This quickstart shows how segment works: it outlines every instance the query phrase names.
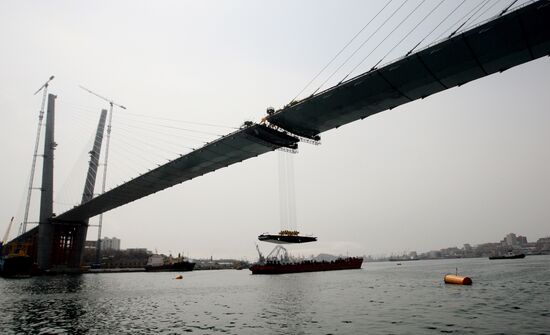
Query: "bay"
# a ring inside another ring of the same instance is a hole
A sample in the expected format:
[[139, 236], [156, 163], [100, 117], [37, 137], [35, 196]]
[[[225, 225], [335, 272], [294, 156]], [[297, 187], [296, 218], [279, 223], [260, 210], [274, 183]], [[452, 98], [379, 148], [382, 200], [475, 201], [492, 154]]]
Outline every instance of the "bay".
[[[182, 273], [183, 280], [175, 280], [175, 272], [152, 273], [87, 274], [72, 276], [39, 277], [17, 280], [0, 278], [0, 334], [299, 334], [550, 334], [550, 256], [529, 256], [524, 259], [514, 260], [463, 259], [401, 262], [364, 263], [362, 270], [353, 270], [280, 275], [251, 275], [249, 270], [194, 271]], [[457, 267], [460, 274], [471, 276], [473, 286], [445, 285], [442, 276], [454, 272]]]

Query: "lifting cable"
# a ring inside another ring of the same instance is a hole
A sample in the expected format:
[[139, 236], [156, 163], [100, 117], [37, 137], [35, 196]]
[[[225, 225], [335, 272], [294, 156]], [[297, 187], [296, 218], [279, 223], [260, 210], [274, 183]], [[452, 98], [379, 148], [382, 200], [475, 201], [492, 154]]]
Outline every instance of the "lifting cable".
[[279, 164], [279, 189], [280, 211], [280, 222], [281, 230], [297, 230], [296, 217], [296, 200], [295, 195], [294, 172], [293, 155], [282, 151], [280, 151], [278, 156]]
[[349, 56], [321, 85], [317, 88], [313, 94], [317, 92], [349, 61], [366, 43], [384, 26], [401, 8], [406, 4], [408, 0], [405, 0], [398, 8], [394, 10], [394, 11], [376, 30]]
[[392, 49], [390, 49], [374, 67], [375, 67], [379, 64], [394, 50], [413, 32], [438, 8], [443, 4], [445, 0], [441, 0], [439, 4], [435, 7], [418, 23], [395, 45]]
[[436, 30], [457, 10], [467, 1], [465, 0], [464, 0], [442, 20], [440, 22], [436, 27], [411, 49], [406, 55], [407, 56], [411, 54], [418, 46]]
[[348, 41], [346, 45], [321, 69], [307, 84], [291, 101], [295, 101], [312, 83], [314, 81], [328, 68], [345, 49], [364, 31], [381, 13], [393, 0], [389, 0], [383, 8], [365, 25], [354, 35], [352, 39]]
[[[388, 35], [387, 34], [384, 38], [374, 49], [372, 49], [370, 53], [366, 56], [339, 82], [341, 83], [355, 71], [373, 52], [377, 50], [380, 45], [384, 43], [405, 21], [426, 1], [424, 0], [414, 8], [414, 10], [409, 13]], [[375, 70], [377, 65], [383, 60], [381, 60], [375, 64], [369, 71], [369, 72]]]

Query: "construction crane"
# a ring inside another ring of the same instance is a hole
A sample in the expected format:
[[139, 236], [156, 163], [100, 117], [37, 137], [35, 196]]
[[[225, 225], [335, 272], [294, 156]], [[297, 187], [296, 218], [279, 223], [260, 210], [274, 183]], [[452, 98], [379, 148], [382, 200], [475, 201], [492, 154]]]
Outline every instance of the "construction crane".
[[12, 217], [7, 229], [2, 240], [2, 245], [6, 245], [4, 244], [8, 241], [9, 233], [11, 229], [12, 224], [14, 219], [14, 217]]
[[43, 91], [43, 95], [42, 99], [41, 108], [39, 114], [39, 121], [38, 125], [34, 151], [29, 182], [28, 188], [27, 199], [25, 208], [24, 217], [21, 227], [21, 233], [25, 233], [27, 228], [29, 210], [30, 208], [31, 197], [33, 188], [33, 184], [35, 171], [36, 161], [37, 156], [40, 137], [45, 106], [48, 88], [49, 84], [54, 78], [53, 74], [34, 94], [35, 95], [42, 91]]
[[[120, 108], [126, 110], [125, 106], [116, 103], [111, 99], [109, 99], [90, 90], [80, 85], [79, 86], [80, 88], [97, 97], [109, 103], [110, 107], [109, 114], [109, 119], [107, 127], [107, 134], [105, 152], [103, 167], [104, 167], [102, 179], [102, 187], [101, 191], [102, 195], [105, 192], [108, 160], [109, 155], [110, 137], [112, 125], [112, 121], [113, 109], [115, 106]], [[96, 247], [96, 264], [99, 264], [100, 260], [101, 238], [103, 216], [103, 212], [99, 217], [98, 228], [98, 237]]]

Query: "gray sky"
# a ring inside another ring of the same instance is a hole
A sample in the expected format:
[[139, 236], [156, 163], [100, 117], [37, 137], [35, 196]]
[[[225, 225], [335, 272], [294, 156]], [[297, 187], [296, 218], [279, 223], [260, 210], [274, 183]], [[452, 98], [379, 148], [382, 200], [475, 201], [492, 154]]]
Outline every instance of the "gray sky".
[[[4, 232], [11, 216], [22, 219], [41, 96], [31, 94], [53, 73], [56, 77], [49, 91], [57, 95], [55, 211], [59, 214], [80, 200], [91, 142], [101, 108], [106, 104], [77, 87], [83, 85], [128, 107], [127, 111], [115, 110], [107, 189], [217, 137], [233, 130], [165, 120], [170, 119], [237, 127], [245, 120], [259, 121], [268, 106], [283, 107], [373, 16], [386, 2], [346, 1], [288, 1], [268, 2], [246, 1], [106, 1], [86, 2], [64, 1], [1, 1], [0, 6], [1, 75], [0, 102], [3, 129], [0, 139], [4, 144], [1, 183], [0, 232]], [[550, 153], [547, 148], [550, 138], [550, 61], [547, 57], [376, 115], [322, 134], [322, 146], [301, 144], [299, 154], [294, 156], [298, 226], [303, 233], [316, 234], [320, 242], [292, 248], [297, 253], [387, 254], [497, 241], [510, 231], [527, 236], [530, 241], [550, 234]], [[270, 153], [198, 178], [105, 214], [103, 235], [120, 237], [123, 248], [144, 247], [162, 252], [184, 252], [192, 257], [254, 257], [257, 234], [279, 230], [278, 177], [277, 153]], [[384, 59], [384, 63], [402, 55], [427, 34], [458, 4], [448, 0], [394, 51]], [[357, 76], [375, 63], [437, 4], [429, 0], [384, 44], [352, 74]], [[336, 83], [376, 46], [419, 2], [412, 1], [323, 87]], [[401, 1], [395, 1], [303, 95], [311, 94]], [[479, 2], [470, 0], [422, 44], [429, 43]], [[485, 19], [509, 3], [501, 1], [475, 22]], [[34, 192], [32, 218], [36, 222], [38, 193]], [[96, 229], [90, 227], [88, 239], [95, 239]], [[271, 245], [260, 245], [266, 252]]]

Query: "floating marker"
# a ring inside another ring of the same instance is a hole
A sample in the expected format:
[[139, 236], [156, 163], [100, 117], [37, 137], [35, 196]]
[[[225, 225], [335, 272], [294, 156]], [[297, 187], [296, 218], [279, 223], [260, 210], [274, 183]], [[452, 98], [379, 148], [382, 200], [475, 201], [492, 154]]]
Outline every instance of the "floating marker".
[[453, 274], [448, 274], [444, 276], [444, 282], [447, 284], [467, 285], [472, 285], [472, 279], [466, 276], [451, 275]]

